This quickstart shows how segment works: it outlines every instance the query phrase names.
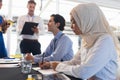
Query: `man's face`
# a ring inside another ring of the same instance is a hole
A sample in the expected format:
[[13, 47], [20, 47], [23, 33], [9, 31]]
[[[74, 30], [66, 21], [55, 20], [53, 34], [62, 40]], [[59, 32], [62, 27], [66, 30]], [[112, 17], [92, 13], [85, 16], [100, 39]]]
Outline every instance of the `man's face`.
[[54, 17], [50, 17], [48, 24], [48, 31], [49, 31], [53, 32], [56, 28], [57, 30], [57, 25], [54, 20]]
[[28, 10], [28, 14], [32, 16], [34, 13], [35, 7], [36, 5], [32, 3], [29, 3], [27, 6]]

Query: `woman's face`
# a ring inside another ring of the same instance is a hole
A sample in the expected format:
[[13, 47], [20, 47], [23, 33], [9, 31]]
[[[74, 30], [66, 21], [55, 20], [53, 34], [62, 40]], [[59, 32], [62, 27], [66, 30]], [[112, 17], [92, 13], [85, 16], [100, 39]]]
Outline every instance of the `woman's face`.
[[71, 14], [71, 28], [76, 35], [78, 35], [82, 34], [82, 33], [78, 26], [77, 25], [77, 24]]

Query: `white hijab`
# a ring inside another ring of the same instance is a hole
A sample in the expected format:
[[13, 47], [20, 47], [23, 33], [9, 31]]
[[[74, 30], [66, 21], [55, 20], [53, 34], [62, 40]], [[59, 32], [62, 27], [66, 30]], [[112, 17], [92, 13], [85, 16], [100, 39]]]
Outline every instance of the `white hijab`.
[[96, 4], [92, 3], [88, 3], [86, 4], [80, 4], [73, 8], [70, 14], [72, 15], [81, 31], [82, 31], [82, 34], [80, 36], [82, 37], [83, 41], [82, 40], [82, 45], [84, 45], [84, 47], [89, 48], [93, 46], [95, 42], [99, 37], [100, 36], [106, 34], [110, 34], [112, 36], [115, 43], [116, 48], [119, 49], [120, 49], [119, 45], [117, 44], [119, 43], [118, 40], [118, 38], [117, 40], [113, 33], [110, 29], [110, 27], [102, 11], [101, 10]]

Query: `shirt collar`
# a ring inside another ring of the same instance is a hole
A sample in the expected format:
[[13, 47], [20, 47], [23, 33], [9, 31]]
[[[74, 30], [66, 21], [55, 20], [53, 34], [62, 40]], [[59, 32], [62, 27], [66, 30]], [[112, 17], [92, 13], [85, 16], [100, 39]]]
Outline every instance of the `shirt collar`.
[[59, 31], [54, 38], [57, 39], [59, 39], [62, 34], [63, 34], [62, 31]]
[[35, 15], [31, 16], [28, 14], [26, 15], [29, 17], [35, 17], [33, 16]]

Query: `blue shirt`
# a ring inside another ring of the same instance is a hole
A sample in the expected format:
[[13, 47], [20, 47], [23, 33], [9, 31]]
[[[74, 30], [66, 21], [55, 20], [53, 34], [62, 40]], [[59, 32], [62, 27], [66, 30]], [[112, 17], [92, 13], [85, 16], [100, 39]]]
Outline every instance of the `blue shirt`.
[[[61, 32], [58, 32], [56, 36], [52, 39], [50, 43], [46, 49], [44, 53], [45, 58], [43, 59], [46, 61], [64, 61], [69, 60], [73, 58], [73, 53], [72, 44], [73, 44], [70, 38], [64, 34], [60, 31]], [[41, 62], [42, 60], [42, 55], [37, 55], [34, 57], [34, 61], [37, 62]]]
[[3, 19], [1, 15], [0, 17], [0, 24], [4, 23], [3, 22]]
[[[7, 57], [7, 53], [4, 42], [3, 34], [0, 30], [0, 58], [2, 58]], [[3, 19], [1, 15], [0, 18], [0, 26], [3, 22]]]

